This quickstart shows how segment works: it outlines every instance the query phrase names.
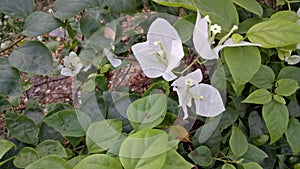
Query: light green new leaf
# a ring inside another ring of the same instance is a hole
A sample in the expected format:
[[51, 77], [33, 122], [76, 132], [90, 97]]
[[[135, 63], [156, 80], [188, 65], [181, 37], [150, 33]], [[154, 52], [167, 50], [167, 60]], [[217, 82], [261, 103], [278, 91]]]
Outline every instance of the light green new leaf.
[[71, 110], [62, 110], [50, 116], [45, 118], [44, 121], [47, 124], [52, 127], [57, 131], [64, 136], [76, 137], [80, 137], [85, 135], [85, 132], [82, 127], [78, 119], [75, 111]]
[[127, 115], [128, 119], [134, 128], [135, 130], [139, 130], [147, 128], [152, 128], [156, 126], [162, 122], [166, 114], [167, 110], [167, 99], [166, 95], [160, 94], [153, 94], [137, 100], [130, 104], [127, 110]]
[[263, 169], [258, 163], [254, 162], [249, 162], [247, 163], [243, 163], [242, 165], [244, 169]]
[[210, 19], [212, 20], [213, 24], [217, 24], [221, 26], [222, 28], [222, 32], [223, 30], [226, 32], [230, 31], [233, 26], [233, 25], [237, 25], [239, 23], [238, 14], [236, 9], [232, 1], [230, 0], [193, 0], [200, 13], [204, 15], [209, 15]]
[[58, 156], [53, 155], [47, 156], [36, 161], [24, 169], [45, 169], [51, 167], [49, 168], [58, 169], [72, 169], [72, 167], [62, 158]]
[[161, 5], [163, 5], [173, 7], [181, 7], [189, 9], [195, 11], [197, 11], [197, 9], [191, 0], [152, 0], [155, 2]]
[[270, 17], [270, 20], [284, 20], [292, 22], [297, 22], [297, 21], [299, 18], [296, 12], [292, 11], [279, 11], [277, 12]]
[[270, 103], [263, 105], [262, 112], [263, 118], [266, 124], [268, 130], [270, 134], [271, 139], [270, 144], [272, 144], [282, 137], [282, 135], [286, 132], [288, 125], [289, 119], [289, 115], [288, 110], [286, 106], [273, 100]]
[[257, 87], [257, 88], [270, 89], [273, 87], [273, 84], [275, 80], [275, 75], [272, 69], [269, 67], [265, 65], [261, 65], [258, 71], [252, 78], [250, 81], [250, 83]]
[[11, 66], [7, 58], [1, 57], [0, 60], [0, 96], [18, 96], [22, 95], [21, 89], [21, 85], [20, 76], [17, 70]]
[[275, 93], [283, 96], [289, 96], [296, 92], [299, 87], [298, 86], [298, 82], [296, 80], [290, 79], [280, 79], [276, 82], [275, 87], [276, 85]]
[[207, 167], [213, 164], [214, 161], [212, 157], [212, 153], [210, 149], [208, 147], [204, 146], [200, 146], [198, 147], [193, 151], [189, 154], [188, 153], [188, 157], [194, 161], [196, 163], [203, 167]]
[[24, 19], [31, 13], [33, 12], [34, 6], [34, 0], [0, 0], [0, 11], [9, 16], [13, 16]]
[[25, 143], [35, 145], [38, 143], [38, 128], [35, 123], [31, 119], [24, 115], [22, 115], [12, 112], [8, 112], [5, 116], [5, 123], [8, 129], [10, 136], [15, 138]]
[[294, 155], [297, 155], [300, 151], [300, 141], [299, 143], [300, 137], [300, 125], [299, 121], [295, 118], [290, 118], [288, 128], [285, 134], [288, 142], [292, 150]]
[[36, 41], [29, 41], [24, 44], [12, 52], [9, 58], [9, 61], [12, 66], [22, 71], [29, 73], [43, 75], [49, 75], [52, 73], [53, 67], [53, 60], [52, 55], [49, 50], [43, 43]]
[[255, 0], [233, 0], [233, 2], [237, 5], [242, 7], [250, 12], [251, 12], [259, 16], [262, 16], [263, 12], [263, 9], [261, 5]]
[[0, 142], [0, 159], [2, 158], [4, 154], [10, 150], [10, 149], [14, 147], [16, 148], [16, 145], [13, 143], [7, 140], [1, 139]]
[[235, 169], [237, 168], [233, 165], [229, 163], [225, 163], [222, 167], [222, 169]]
[[106, 150], [108, 149], [116, 143], [119, 139], [121, 135], [122, 129], [122, 122], [118, 120], [114, 119], [107, 119], [109, 120], [104, 120], [97, 122], [92, 123], [89, 127], [87, 131], [86, 138], [87, 146], [90, 154], [91, 153], [97, 151]]
[[76, 165], [73, 169], [94, 169], [98, 168], [105, 169], [122, 169], [122, 167], [120, 161], [116, 158], [103, 154], [94, 154], [85, 158]]
[[92, 3], [91, 5], [90, 0], [56, 0], [54, 4], [54, 13], [55, 17], [56, 17], [62, 20], [65, 19], [67, 19], [73, 17], [79, 13], [81, 11], [87, 8], [92, 6]]
[[50, 155], [56, 155], [62, 157], [68, 157], [68, 156], [64, 148], [59, 141], [53, 140], [46, 140], [38, 144], [37, 148], [36, 146], [36, 151], [37, 151], [40, 157], [44, 157]]
[[22, 33], [27, 36], [31, 36], [32, 37], [42, 35], [55, 29], [62, 26], [63, 24], [62, 22], [57, 19], [52, 15], [48, 13], [40, 11], [38, 11], [29, 15], [26, 19], [24, 27], [24, 31]]
[[235, 47], [225, 48], [224, 50], [224, 54], [226, 62], [228, 66], [233, 79], [235, 83], [240, 84], [244, 84], [250, 81], [255, 74], [256, 74], [259, 69], [261, 65], [261, 58], [260, 53], [257, 47], [249, 46], [246, 46], [242, 47]]
[[195, 165], [193, 165], [185, 160], [176, 150], [172, 149], [167, 152], [167, 157], [166, 161], [164, 165], [161, 169], [175, 169], [173, 168], [180, 169], [189, 169], [193, 167]]
[[260, 163], [265, 159], [263, 158], [268, 158], [268, 155], [262, 150], [255, 146], [251, 144], [248, 144], [248, 150], [243, 156], [244, 159], [246, 159], [242, 162], [255, 162]]
[[249, 29], [246, 36], [247, 36], [252, 43], [254, 43], [261, 44], [263, 48], [271, 48], [282, 47], [296, 44], [300, 42], [300, 26], [296, 23], [288, 21], [282, 20], [270, 20], [272, 21], [267, 21], [259, 23], [255, 25]]
[[38, 160], [39, 158], [39, 156], [36, 150], [30, 147], [25, 147], [21, 149], [16, 156], [13, 161], [13, 164], [18, 168], [25, 168], [31, 164], [32, 163]]
[[265, 104], [269, 103], [272, 99], [272, 95], [268, 90], [264, 89], [258, 89], [256, 90], [249, 95], [245, 100], [243, 100], [244, 103], [248, 103], [261, 104]]
[[232, 126], [232, 133], [230, 137], [229, 142], [230, 148], [233, 153], [236, 157], [240, 157], [244, 155], [247, 152], [248, 148], [248, 144], [247, 139], [243, 132], [237, 127], [236, 126]]
[[145, 169], [162, 168], [165, 162], [167, 157], [167, 151], [172, 148], [168, 148], [168, 135], [164, 131], [155, 129], [145, 129], [128, 136], [121, 145], [119, 153], [120, 160], [125, 169]]

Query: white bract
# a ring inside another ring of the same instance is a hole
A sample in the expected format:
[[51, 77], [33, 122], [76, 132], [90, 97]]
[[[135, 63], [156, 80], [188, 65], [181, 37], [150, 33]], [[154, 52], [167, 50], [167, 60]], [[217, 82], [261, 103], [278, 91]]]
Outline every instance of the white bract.
[[75, 52], [70, 52], [70, 54], [63, 59], [64, 61], [64, 68], [61, 69], [61, 75], [67, 76], [71, 76], [74, 77], [79, 73], [83, 66], [81, 62], [80, 63], [80, 59]]
[[147, 37], [147, 41], [145, 42], [136, 44], [132, 46], [132, 50], [144, 73], [148, 77], [152, 78], [156, 78], [162, 76], [165, 80], [169, 81], [174, 80], [177, 76], [171, 71], [175, 68], [180, 65], [180, 60], [183, 58], [184, 54], [181, 39], [174, 27], [167, 21], [158, 17], [151, 25], [148, 32]]
[[107, 58], [112, 65], [113, 67], [117, 67], [121, 65], [122, 63], [122, 62], [119, 58], [118, 60], [116, 55], [115, 55], [107, 49], [105, 49], [103, 50], [104, 56], [105, 54]]
[[187, 107], [191, 107], [192, 105], [192, 101], [193, 99], [196, 107], [196, 114], [207, 117], [213, 117], [218, 115], [224, 111], [225, 109], [221, 96], [218, 90], [212, 86], [207, 84], [199, 84], [202, 80], [203, 77], [200, 69], [196, 70], [197, 71], [192, 72], [185, 76], [179, 78], [172, 83], [171, 86], [174, 86], [173, 90], [176, 91], [179, 99], [179, 106], [182, 107], [184, 114], [184, 118], [185, 120], [188, 116], [188, 111]]
[[[214, 35], [221, 32], [221, 27], [218, 25], [211, 25], [210, 26], [211, 22], [207, 16], [201, 19], [201, 15], [198, 11], [197, 16], [197, 18], [193, 34], [193, 42], [196, 50], [201, 57], [208, 60], [217, 59], [219, 58], [219, 54], [218, 56], [219, 51], [226, 47], [245, 46], [261, 46], [258, 44], [253, 44], [248, 42], [242, 41], [235, 43], [234, 42], [232, 38], [227, 39], [234, 31], [238, 29], [238, 28], [235, 24], [232, 29], [225, 37], [220, 40], [221, 44], [215, 47], [213, 47], [214, 41]], [[208, 31], [212, 31], [212, 37], [208, 37], [211, 33]], [[223, 44], [221, 43], [224, 42]]]

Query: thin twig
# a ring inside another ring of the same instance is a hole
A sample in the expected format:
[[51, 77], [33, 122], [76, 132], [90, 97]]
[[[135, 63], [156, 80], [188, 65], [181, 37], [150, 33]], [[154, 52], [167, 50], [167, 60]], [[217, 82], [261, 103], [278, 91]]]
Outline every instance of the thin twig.
[[24, 36], [21, 37], [15, 41], [7, 47], [0, 51], [0, 53], [1, 53], [7, 50], [12, 48], [13, 47], [18, 43], [24, 39], [26, 37]]

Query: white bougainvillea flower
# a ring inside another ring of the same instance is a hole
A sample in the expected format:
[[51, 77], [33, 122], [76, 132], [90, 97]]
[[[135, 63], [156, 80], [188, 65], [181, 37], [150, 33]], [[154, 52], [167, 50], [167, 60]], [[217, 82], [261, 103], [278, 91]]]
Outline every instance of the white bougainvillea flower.
[[121, 59], [117, 59], [117, 56], [112, 53], [112, 52], [107, 49], [105, 49], [103, 50], [104, 56], [105, 54], [107, 58], [112, 65], [113, 67], [117, 67], [121, 65], [122, 63]]
[[136, 44], [132, 46], [132, 50], [144, 73], [148, 77], [152, 78], [156, 78], [162, 76], [165, 80], [169, 81], [173, 80], [177, 77], [172, 71], [175, 67], [179, 66], [180, 62], [184, 55], [181, 39], [177, 32], [171, 24], [167, 21], [158, 17], [151, 25], [148, 32], [147, 37], [147, 41], [145, 42]]
[[298, 55], [290, 55], [292, 56], [285, 57], [285, 61], [290, 65], [294, 65], [300, 62], [300, 56]]
[[61, 69], [61, 75], [74, 77], [79, 73], [83, 66], [81, 62], [80, 63], [80, 59], [75, 52], [70, 52], [70, 54], [63, 59], [64, 61], [64, 68]]
[[179, 99], [179, 106], [182, 107], [184, 114], [184, 118], [185, 120], [188, 116], [188, 111], [187, 107], [191, 107], [193, 105], [192, 104], [193, 99], [196, 107], [196, 113], [199, 115], [207, 117], [212, 117], [216, 116], [221, 113], [225, 110], [221, 96], [218, 90], [212, 86], [211, 85], [203, 84], [199, 84], [202, 80], [203, 77], [200, 69], [196, 70], [196, 71], [192, 72], [185, 76], [179, 78], [172, 83], [171, 86], [174, 86], [173, 90], [176, 91]]
[[[219, 58], [219, 54], [218, 56], [219, 51], [226, 47], [247, 46], [260, 46], [259, 44], [255, 44], [243, 41], [236, 43], [230, 38], [228, 39], [225, 37], [227, 39], [224, 43], [219, 45], [215, 47], [213, 47], [214, 42], [214, 38], [212, 39], [208, 36], [210, 35], [209, 31], [213, 31], [213, 35], [221, 32], [221, 27], [218, 25], [214, 25], [210, 26], [210, 30], [208, 28], [211, 22], [207, 16], [201, 19], [201, 15], [198, 11], [197, 16], [197, 18], [193, 34], [193, 42], [196, 50], [201, 57], [208, 60], [217, 59]], [[239, 28], [235, 25], [234, 25], [231, 31], [227, 34], [228, 36], [238, 29]]]

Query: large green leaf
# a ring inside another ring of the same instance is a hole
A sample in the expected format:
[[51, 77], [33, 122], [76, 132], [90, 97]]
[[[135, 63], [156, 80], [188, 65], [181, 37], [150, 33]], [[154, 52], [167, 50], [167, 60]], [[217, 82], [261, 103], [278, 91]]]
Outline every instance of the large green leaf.
[[2, 12], [9, 16], [13, 16], [24, 19], [31, 13], [33, 12], [34, 2], [34, 0], [0, 0], [0, 12]]
[[261, 63], [261, 58], [260, 53], [257, 47], [249, 46], [245, 46], [243, 47], [235, 47], [225, 48], [224, 50], [224, 54], [226, 62], [228, 66], [233, 79], [236, 84], [244, 84], [250, 81], [255, 74], [256, 74], [260, 67]]
[[297, 80], [300, 85], [300, 75], [299, 77], [300, 72], [300, 68], [292, 66], [286, 66], [288, 67], [283, 67], [285, 68], [281, 69], [278, 75], [277, 79], [292, 79]]
[[165, 162], [167, 157], [167, 153], [169, 149], [168, 146], [168, 135], [164, 131], [155, 129], [145, 129], [137, 132], [131, 135], [126, 138], [121, 145], [119, 154], [120, 160], [125, 169], [145, 169], [162, 168]]
[[182, 7], [195, 11], [197, 11], [197, 9], [191, 0], [152, 0], [155, 2], [161, 5], [163, 5], [173, 7]]
[[52, 155], [48, 156], [47, 156], [36, 161], [24, 169], [44, 169], [48, 168], [59, 169], [72, 169], [72, 167], [62, 158], [58, 156]]
[[0, 142], [0, 159], [2, 158], [4, 154], [10, 150], [12, 148], [17, 146], [13, 143], [7, 140], [1, 139]]
[[221, 26], [223, 31], [230, 31], [233, 26], [233, 25], [237, 25], [239, 23], [238, 14], [236, 9], [232, 1], [228, 0], [194, 0], [194, 2], [201, 14], [205, 15], [209, 15], [210, 18], [214, 24], [217, 24]]
[[29, 73], [44, 75], [49, 75], [52, 73], [53, 67], [53, 59], [51, 54], [49, 50], [43, 43], [36, 41], [29, 41], [24, 44], [12, 52], [9, 58], [9, 61], [12, 66], [15, 67], [21, 71], [23, 71]]
[[258, 163], [254, 162], [249, 162], [247, 163], [243, 163], [242, 165], [244, 169], [263, 169]]
[[21, 149], [16, 156], [13, 161], [14, 165], [19, 168], [25, 168], [31, 164], [32, 163], [38, 160], [39, 158], [39, 156], [36, 150], [30, 147], [25, 147]]
[[153, 94], [137, 100], [130, 104], [127, 110], [127, 116], [134, 129], [137, 130], [148, 128], [152, 128], [156, 126], [162, 122], [165, 116], [167, 109], [167, 99], [166, 95], [160, 94]]
[[259, 23], [250, 28], [247, 33], [247, 36], [251, 42], [260, 44], [265, 48], [269, 48], [282, 47], [296, 44], [300, 42], [300, 26], [296, 23], [288, 21], [282, 20], [270, 20], [272, 21], [267, 21]]
[[266, 158], [268, 158], [268, 155], [262, 150], [255, 146], [251, 144], [248, 144], [248, 148], [247, 152], [243, 155], [243, 158], [246, 159], [242, 162], [252, 162], [250, 161], [260, 163]]
[[203, 167], [207, 167], [213, 164], [214, 161], [212, 157], [212, 153], [210, 149], [208, 147], [204, 146], [200, 146], [198, 147], [193, 151], [189, 154], [188, 155], [189, 159], [190, 158], [196, 163]]
[[252, 78], [249, 82], [258, 88], [271, 89], [275, 80], [275, 75], [272, 69], [269, 67], [265, 65], [261, 65], [258, 71]]
[[294, 118], [290, 118], [288, 128], [285, 134], [288, 142], [292, 150], [294, 155], [297, 155], [300, 151], [300, 141], [299, 143], [300, 137], [300, 124], [298, 120]]
[[92, 3], [91, 5], [90, 0], [56, 0], [54, 4], [54, 13], [55, 17], [56, 17], [60, 19], [67, 19], [73, 17], [79, 13], [81, 11], [87, 8], [92, 6]]
[[223, 114], [221, 115], [217, 115], [219, 116], [209, 118], [207, 119], [205, 124], [197, 130], [196, 134], [198, 137], [198, 142], [200, 143], [204, 143], [211, 137], [214, 132], [218, 127], [221, 119], [223, 115]]
[[167, 154], [167, 158], [165, 163], [163, 167], [160, 169], [175, 169], [173, 168], [180, 169], [189, 169], [193, 167], [195, 165], [193, 165], [185, 160], [176, 150], [172, 149], [170, 150], [169, 150]]
[[136, 3], [140, 1], [138, 0], [106, 0], [107, 5], [111, 8], [111, 10], [115, 12], [126, 13], [134, 13], [138, 10], [137, 9], [138, 4]]
[[45, 118], [44, 121], [47, 124], [52, 127], [57, 131], [64, 136], [76, 137], [80, 137], [85, 135], [85, 133], [78, 119], [75, 111], [71, 110], [62, 110], [50, 116]]
[[192, 14], [178, 20], [174, 23], [174, 27], [177, 31], [180, 37], [181, 37], [182, 43], [185, 43], [190, 40], [193, 34], [194, 26], [191, 21], [195, 21], [196, 19], [196, 14]]
[[21, 90], [21, 84], [20, 77], [18, 71], [11, 66], [7, 58], [1, 57], [0, 60], [0, 96], [18, 96], [22, 95]]
[[27, 36], [31, 36], [32, 37], [42, 35], [55, 29], [62, 26], [63, 24], [62, 22], [57, 19], [52, 15], [48, 13], [40, 11], [38, 11], [31, 14], [27, 17], [25, 22], [23, 34]]
[[255, 0], [233, 0], [234, 3], [240, 6], [253, 13], [259, 16], [262, 16], [263, 12], [263, 9], [261, 5]]
[[38, 144], [37, 148], [36, 146], [36, 151], [37, 151], [40, 157], [44, 157], [50, 155], [56, 155], [62, 157], [68, 157], [66, 152], [64, 148], [59, 141], [53, 140], [46, 140]]
[[276, 82], [275, 86], [276, 85], [275, 93], [283, 96], [289, 96], [296, 92], [299, 87], [298, 86], [298, 82], [296, 80], [290, 79], [280, 79]]
[[9, 132], [10, 136], [15, 138], [25, 143], [35, 145], [38, 143], [38, 128], [32, 120], [27, 117], [28, 116], [18, 114], [13, 112], [7, 112], [5, 116], [5, 122]]
[[297, 22], [297, 21], [299, 18], [296, 12], [292, 11], [280, 11], [278, 12], [277, 12], [270, 17], [270, 20], [284, 20], [293, 22]]
[[236, 169], [235, 166], [229, 163], [225, 163], [222, 167], [222, 169]]
[[98, 168], [105, 169], [122, 169], [122, 167], [120, 161], [116, 158], [103, 154], [94, 154], [85, 158], [76, 165], [73, 169], [94, 169]]
[[240, 157], [244, 155], [247, 152], [248, 148], [248, 144], [246, 136], [244, 134], [238, 127], [234, 126], [232, 128], [232, 133], [230, 137], [229, 142], [230, 148], [233, 153], [236, 157]]
[[254, 91], [244, 100], [243, 101], [244, 103], [248, 103], [261, 104], [265, 104], [269, 103], [272, 99], [272, 95], [268, 90], [264, 89], [258, 89]]
[[100, 151], [109, 149], [112, 146], [118, 141], [121, 135], [122, 129], [122, 122], [118, 120], [114, 119], [107, 119], [109, 120], [104, 120], [97, 122], [92, 123], [89, 127], [87, 131], [86, 138], [87, 145], [89, 152], [89, 153], [93, 153], [96, 150], [101, 148]]
[[270, 103], [263, 105], [262, 112], [264, 121], [265, 121], [267, 127], [270, 134], [271, 139], [270, 144], [272, 144], [282, 137], [282, 135], [286, 132], [288, 125], [289, 119], [289, 115], [288, 110], [286, 106], [273, 100]]

